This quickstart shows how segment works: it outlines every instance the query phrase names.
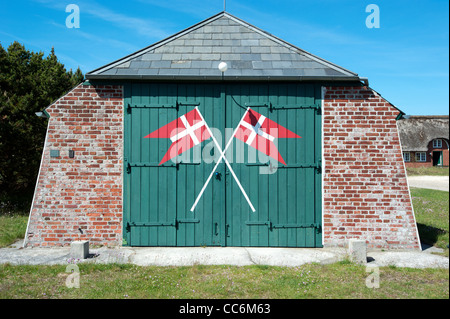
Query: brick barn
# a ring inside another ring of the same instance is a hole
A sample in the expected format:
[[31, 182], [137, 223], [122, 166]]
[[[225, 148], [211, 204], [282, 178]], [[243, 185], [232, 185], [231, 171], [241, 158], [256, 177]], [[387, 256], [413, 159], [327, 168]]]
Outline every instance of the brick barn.
[[[93, 244], [113, 246], [179, 246], [325, 247], [346, 245], [349, 238], [364, 239], [370, 248], [399, 249], [421, 249], [408, 186], [397, 124], [403, 113], [368, 86], [368, 80], [352, 72], [294, 46], [227, 13], [222, 12], [166, 39], [86, 74], [86, 80], [47, 108], [48, 130], [24, 245], [45, 247], [69, 245], [73, 240], [88, 240]], [[163, 160], [182, 139], [191, 142], [189, 152], [175, 154], [170, 161]], [[267, 143], [275, 153], [265, 151], [255, 140]], [[194, 131], [200, 127], [211, 133], [204, 138]], [[167, 127], [174, 124], [179, 132], [172, 136]], [[218, 69], [220, 62], [226, 62], [227, 68]]]
[[398, 125], [403, 152], [403, 157], [407, 167], [430, 167], [434, 166], [441, 167], [449, 167], [449, 116], [410, 116], [398, 121]]

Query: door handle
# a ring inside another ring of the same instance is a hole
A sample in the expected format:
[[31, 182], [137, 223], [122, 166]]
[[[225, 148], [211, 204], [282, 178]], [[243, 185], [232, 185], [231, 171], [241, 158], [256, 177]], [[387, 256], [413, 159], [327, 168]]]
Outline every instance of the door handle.
[[218, 179], [220, 181], [221, 180], [221, 176], [222, 176], [220, 172], [217, 172], [214, 174], [217, 181]]
[[218, 223], [213, 224], [215, 225], [215, 236], [218, 236]]

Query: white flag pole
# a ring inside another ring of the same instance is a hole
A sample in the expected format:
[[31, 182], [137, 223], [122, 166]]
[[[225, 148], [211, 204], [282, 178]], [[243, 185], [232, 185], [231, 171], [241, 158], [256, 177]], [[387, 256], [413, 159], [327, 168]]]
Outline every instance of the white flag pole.
[[221, 154], [215, 166], [204, 185], [192, 207], [190, 212], [193, 212], [204, 192], [218, 166], [223, 158], [231, 173], [248, 203], [253, 212], [256, 211], [249, 198], [238, 179], [234, 172], [234, 171], [225, 156], [227, 150], [231, 144], [236, 133], [250, 108], [248, 108], [235, 130], [232, 136], [228, 142], [224, 150], [220, 151], [220, 147], [217, 141], [213, 135], [208, 125], [200, 112], [196, 107], [197, 110], [205, 125], [217, 148]]

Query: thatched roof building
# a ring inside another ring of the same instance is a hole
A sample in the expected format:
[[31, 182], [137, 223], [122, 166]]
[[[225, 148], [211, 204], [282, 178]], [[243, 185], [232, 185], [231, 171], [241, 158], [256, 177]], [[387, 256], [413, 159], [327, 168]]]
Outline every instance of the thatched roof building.
[[398, 127], [403, 151], [428, 151], [428, 145], [432, 140], [440, 138], [449, 140], [449, 116], [411, 116], [406, 118], [405, 118], [398, 121]]

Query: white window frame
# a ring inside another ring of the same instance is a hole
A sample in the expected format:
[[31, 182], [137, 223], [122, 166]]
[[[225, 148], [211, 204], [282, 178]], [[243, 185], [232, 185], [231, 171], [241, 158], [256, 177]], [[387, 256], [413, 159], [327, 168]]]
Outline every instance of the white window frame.
[[[426, 162], [427, 159], [426, 152], [416, 152], [415, 155], [416, 162]], [[424, 158], [423, 160], [421, 159]]]
[[403, 158], [405, 162], [410, 162], [411, 160], [410, 152], [403, 152]]
[[433, 140], [433, 148], [438, 149], [442, 148], [442, 139], [437, 139]]

